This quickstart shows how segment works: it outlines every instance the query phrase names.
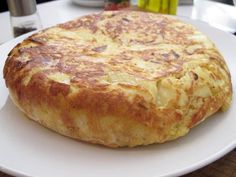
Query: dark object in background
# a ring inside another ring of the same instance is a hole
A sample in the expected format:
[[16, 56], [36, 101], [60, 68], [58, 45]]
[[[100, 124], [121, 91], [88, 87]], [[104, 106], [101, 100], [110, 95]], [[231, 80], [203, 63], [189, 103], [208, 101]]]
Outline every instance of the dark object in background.
[[6, 0], [1, 0], [0, 3], [0, 12], [3, 12], [8, 10], [7, 4]]
[[213, 1], [224, 3], [226, 4], [233, 5], [233, 0], [210, 0]]

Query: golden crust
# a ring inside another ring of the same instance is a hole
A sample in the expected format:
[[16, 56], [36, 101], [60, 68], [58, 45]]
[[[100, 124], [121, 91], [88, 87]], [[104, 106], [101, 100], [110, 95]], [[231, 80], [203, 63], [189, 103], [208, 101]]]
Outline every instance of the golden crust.
[[45, 126], [67, 136], [77, 139], [113, 147], [144, 145], [155, 143], [161, 143], [185, 135], [190, 129], [221, 108], [226, 109], [230, 104], [232, 97], [232, 88], [230, 74], [223, 58], [214, 45], [209, 39], [191, 25], [182, 22], [173, 17], [141, 12], [106, 12], [82, 17], [75, 20], [46, 29], [29, 37], [15, 47], [10, 53], [4, 68], [4, 77], [12, 99], [15, 103], [27, 116]]

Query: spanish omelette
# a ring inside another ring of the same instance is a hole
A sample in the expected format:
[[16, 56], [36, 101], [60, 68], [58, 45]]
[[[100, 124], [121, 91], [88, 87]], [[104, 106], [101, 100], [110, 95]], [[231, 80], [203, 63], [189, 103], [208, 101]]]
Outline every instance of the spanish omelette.
[[232, 97], [232, 85], [229, 71], [223, 57], [213, 43], [203, 34], [191, 25], [183, 22], [172, 16], [133, 11], [108, 11], [97, 14], [88, 15], [41, 31], [27, 38], [11, 50], [4, 66], [4, 78], [13, 102], [31, 119], [46, 127], [66, 136], [85, 141], [100, 144], [111, 147], [133, 146], [160, 143], [180, 137], [187, 134], [189, 130], [219, 110], [225, 110], [229, 107]]

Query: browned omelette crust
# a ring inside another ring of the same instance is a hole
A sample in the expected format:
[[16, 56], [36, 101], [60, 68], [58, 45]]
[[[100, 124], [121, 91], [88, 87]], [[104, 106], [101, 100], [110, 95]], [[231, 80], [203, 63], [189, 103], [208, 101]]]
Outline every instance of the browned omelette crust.
[[4, 77], [11, 96], [14, 102], [27, 116], [45, 126], [69, 137], [113, 147], [144, 145], [158, 142], [161, 143], [185, 135], [194, 126], [221, 108], [225, 109], [229, 106], [232, 95], [232, 87], [229, 72], [223, 58], [214, 45], [209, 39], [192, 26], [182, 22], [173, 17], [141, 12], [117, 11], [119, 12], [106, 12], [82, 17], [75, 20], [46, 29], [29, 37], [15, 47], [10, 53], [4, 68]]

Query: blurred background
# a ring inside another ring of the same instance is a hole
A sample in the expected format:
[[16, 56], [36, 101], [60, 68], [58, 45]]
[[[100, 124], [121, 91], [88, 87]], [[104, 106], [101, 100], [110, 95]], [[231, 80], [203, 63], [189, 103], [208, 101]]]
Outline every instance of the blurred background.
[[[8, 10], [7, 4], [7, 0], [0, 0], [0, 12], [3, 12]], [[233, 0], [211, 0], [214, 1], [219, 2], [231, 5], [233, 5]], [[36, 0], [37, 2], [37, 4], [50, 1], [54, 1], [52, 0]]]
[[[15, 17], [8, 11], [7, 0], [0, 0], [0, 24], [1, 28], [0, 39], [0, 44], [1, 44], [13, 38], [28, 32], [39, 29], [49, 27], [56, 24], [61, 23], [86, 14], [99, 12], [104, 9], [104, 6], [100, 5], [95, 5], [92, 3], [96, 2], [104, 5], [104, 1], [107, 2], [119, 2], [119, 0], [52, 0], [36, 0], [37, 6], [37, 13], [28, 17]], [[177, 15], [180, 16], [200, 20], [207, 23], [212, 26], [224, 31], [229, 32], [235, 35], [236, 29], [236, 7], [233, 2], [236, 2], [236, 0], [179, 0], [179, 5], [177, 8]], [[130, 0], [132, 9], [137, 2], [141, 2], [141, 0]], [[20, 24], [23, 20], [27, 22], [23, 29]], [[176, 15], [176, 10], [172, 13], [170, 13], [170, 6], [169, 9], [169, 14]], [[34, 22], [30, 27], [28, 22], [33, 20]], [[106, 9], [106, 2], [105, 4], [105, 10], [114, 10], [116, 9]], [[178, 1], [176, 0], [170, 0], [171, 3]], [[15, 0], [16, 3], [21, 1]], [[34, 2], [29, 0], [28, 3]], [[150, 11], [147, 7], [145, 10]], [[157, 2], [163, 2], [158, 0], [157, 0]], [[29, 6], [29, 4], [24, 5]], [[90, 7], [95, 6], [97, 7]]]

